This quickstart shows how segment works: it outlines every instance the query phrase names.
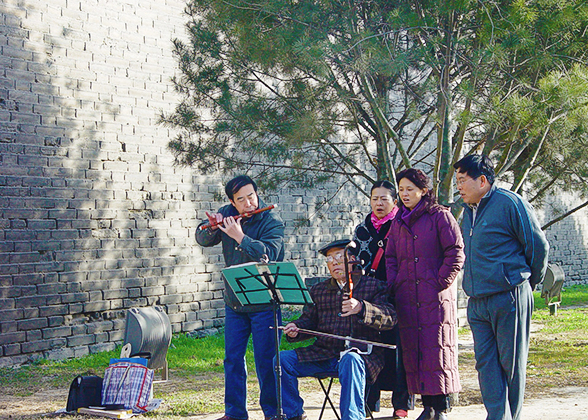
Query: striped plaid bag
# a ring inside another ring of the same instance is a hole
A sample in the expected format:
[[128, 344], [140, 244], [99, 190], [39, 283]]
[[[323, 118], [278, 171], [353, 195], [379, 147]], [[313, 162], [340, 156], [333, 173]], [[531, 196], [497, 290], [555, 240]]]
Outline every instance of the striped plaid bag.
[[110, 365], [106, 370], [103, 382], [102, 393], [102, 406], [117, 404], [121, 404], [127, 409], [132, 409], [133, 413], [142, 413], [146, 412], [151, 396], [154, 371], [139, 363], [121, 361]]

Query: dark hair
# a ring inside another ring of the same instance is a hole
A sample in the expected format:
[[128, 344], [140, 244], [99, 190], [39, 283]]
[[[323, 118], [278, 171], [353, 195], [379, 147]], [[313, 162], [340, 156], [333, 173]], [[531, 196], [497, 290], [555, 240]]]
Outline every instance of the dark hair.
[[475, 154], [467, 156], [456, 162], [453, 166], [458, 172], [469, 175], [471, 178], [476, 179], [483, 175], [485, 176], [490, 184], [494, 184], [495, 176], [494, 167], [489, 157], [485, 155]]
[[390, 181], [386, 180], [379, 180], [374, 183], [371, 188], [370, 193], [372, 193], [374, 189], [382, 187], [388, 189], [391, 193], [392, 197], [394, 198], [396, 194], [395, 186]]
[[249, 176], [245, 175], [239, 175], [232, 179], [226, 184], [225, 189], [226, 194], [230, 200], [233, 200], [234, 194], [238, 192], [242, 188], [247, 185], [251, 184], [253, 187], [255, 192], [257, 192], [257, 185]]
[[[420, 189], [428, 189], [421, 199], [425, 202], [425, 206], [428, 208], [433, 206], [437, 204], [437, 200], [433, 192], [433, 187], [432, 180], [422, 171], [418, 169], [413, 168], [409, 168], [402, 171], [397, 174], [396, 179], [398, 183], [404, 178], [408, 179]], [[398, 200], [399, 206], [404, 206], [402, 200]]]

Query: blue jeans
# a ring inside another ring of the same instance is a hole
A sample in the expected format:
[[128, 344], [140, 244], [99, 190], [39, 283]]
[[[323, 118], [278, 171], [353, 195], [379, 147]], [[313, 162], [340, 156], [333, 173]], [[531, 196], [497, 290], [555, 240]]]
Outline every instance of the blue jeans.
[[[233, 418], [243, 420], [249, 418], [246, 406], [247, 396], [247, 371], [245, 357], [249, 337], [252, 336], [255, 366], [260, 388], [260, 404], [265, 416], [275, 416], [277, 412], [276, 385], [273, 360], [275, 355], [275, 331], [269, 327], [273, 325], [273, 311], [242, 313], [236, 312], [229, 307], [225, 305], [225, 357], [224, 361], [225, 379], [225, 414]], [[278, 311], [278, 321], [281, 325], [281, 315]]]
[[365, 362], [359, 354], [352, 352], [345, 354], [340, 361], [335, 358], [319, 362], [299, 362], [295, 350], [280, 351], [280, 356], [282, 371], [282, 385], [283, 407], [284, 415], [289, 418], [303, 414], [303, 400], [300, 396], [298, 389], [298, 377], [306, 377], [321, 374], [331, 374], [339, 377], [341, 388], [340, 402], [341, 420], [365, 420], [365, 408], [364, 401], [365, 397], [366, 375]]
[[482, 398], [488, 414], [486, 420], [520, 420], [524, 397], [531, 317], [534, 305], [532, 291], [528, 281], [510, 291], [499, 293], [481, 298], [469, 298], [467, 311], [468, 319], [473, 335], [475, 356]]

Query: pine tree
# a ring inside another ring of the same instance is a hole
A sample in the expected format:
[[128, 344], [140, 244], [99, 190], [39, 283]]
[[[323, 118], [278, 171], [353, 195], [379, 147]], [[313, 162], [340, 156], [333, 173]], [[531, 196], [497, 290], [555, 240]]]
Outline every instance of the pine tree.
[[587, 99], [588, 4], [581, 0], [485, 1], [293, 0], [226, 1], [218, 0], [191, 0], [186, 8], [188, 40], [173, 42], [181, 73], [173, 81], [182, 98], [174, 112], [162, 115], [161, 121], [180, 130], [170, 145], [179, 163], [196, 166], [202, 172], [235, 170], [254, 172], [267, 188], [288, 182], [307, 187], [340, 176], [362, 189], [377, 179], [394, 179], [394, 172], [417, 165], [431, 173], [441, 203], [453, 202], [452, 163], [467, 153], [484, 152], [494, 157], [500, 177], [511, 182], [513, 191], [527, 190], [537, 200], [556, 187], [588, 193], [585, 177], [588, 167], [586, 127], [588, 122]]

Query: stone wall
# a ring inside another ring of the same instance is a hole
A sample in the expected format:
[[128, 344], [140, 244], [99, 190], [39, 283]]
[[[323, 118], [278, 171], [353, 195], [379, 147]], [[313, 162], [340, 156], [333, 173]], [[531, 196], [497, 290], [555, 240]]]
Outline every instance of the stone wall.
[[174, 73], [169, 39], [182, 33], [181, 2], [58, 1], [9, 1], [2, 2], [0, 97], [0, 218], [1, 230], [0, 285], [0, 364], [18, 363], [39, 356], [74, 357], [115, 347], [113, 343], [122, 339], [122, 309], [159, 303], [167, 306], [175, 331], [211, 327], [218, 319], [220, 287], [200, 265], [207, 261], [201, 250], [191, 246], [190, 230], [197, 205], [193, 203], [195, 195], [208, 199], [212, 196], [206, 184], [201, 185], [189, 172], [175, 168], [164, 146], [171, 133], [155, 124], [160, 109], [168, 109], [173, 101], [169, 78]]
[[[122, 340], [125, 309], [137, 306], [162, 305], [169, 316], [174, 332], [207, 332], [222, 325], [224, 312], [219, 271], [223, 265], [219, 247], [203, 250], [194, 240], [195, 228], [207, 210], [216, 210], [222, 203], [213, 200], [222, 190], [222, 179], [202, 177], [188, 169], [176, 167], [166, 145], [174, 134], [156, 123], [160, 110], [171, 110], [176, 102], [170, 81], [177, 66], [171, 52], [171, 39], [184, 35], [183, 0], [134, 1], [85, 0], [25, 1], [5, 0], [0, 6], [0, 307], [0, 366], [17, 364], [41, 357], [58, 358], [75, 357], [112, 348]], [[311, 215], [325, 190], [292, 192], [265, 200], [280, 205], [280, 213], [287, 223], [287, 258], [295, 260], [304, 275], [325, 274], [325, 268], [315, 267], [318, 246], [338, 235], [352, 233], [348, 218], [352, 205], [334, 203], [331, 209], [338, 215], [327, 222], [314, 217], [309, 225], [294, 232], [295, 219]]]
[[[175, 134], [157, 123], [159, 112], [171, 110], [177, 101], [170, 82], [177, 66], [171, 52], [171, 39], [184, 35], [183, 0], [52, 0], [3, 0], [0, 9], [0, 366], [23, 363], [42, 357], [55, 358], [76, 357], [114, 348], [122, 339], [126, 308], [160, 304], [169, 316], [174, 332], [204, 334], [223, 325], [222, 283], [219, 272], [223, 265], [219, 247], [203, 249], [194, 242], [195, 229], [207, 210], [215, 210], [223, 203], [214, 201], [226, 179], [200, 176], [189, 169], [176, 167], [166, 145]], [[349, 236], [368, 210], [367, 199], [351, 189], [344, 190], [325, 211], [326, 219], [317, 214], [317, 205], [334, 190], [335, 184], [313, 191], [285, 190], [264, 200], [279, 205], [279, 213], [286, 222], [286, 259], [294, 261], [305, 278], [327, 274], [317, 249], [331, 240]], [[556, 256], [569, 265], [574, 281], [586, 280], [586, 241], [572, 238], [584, 213], [560, 235], [556, 226], [552, 237], [558, 242]], [[311, 222], [296, 228], [300, 218], [309, 217]]]
[[[550, 244], [550, 262], [561, 266], [565, 274], [565, 285], [582, 284], [588, 283], [588, 209], [584, 208], [560, 221], [546, 230], [546, 235]], [[563, 193], [550, 196], [540, 213], [541, 221], [545, 223], [582, 204], [585, 200], [573, 194]]]

